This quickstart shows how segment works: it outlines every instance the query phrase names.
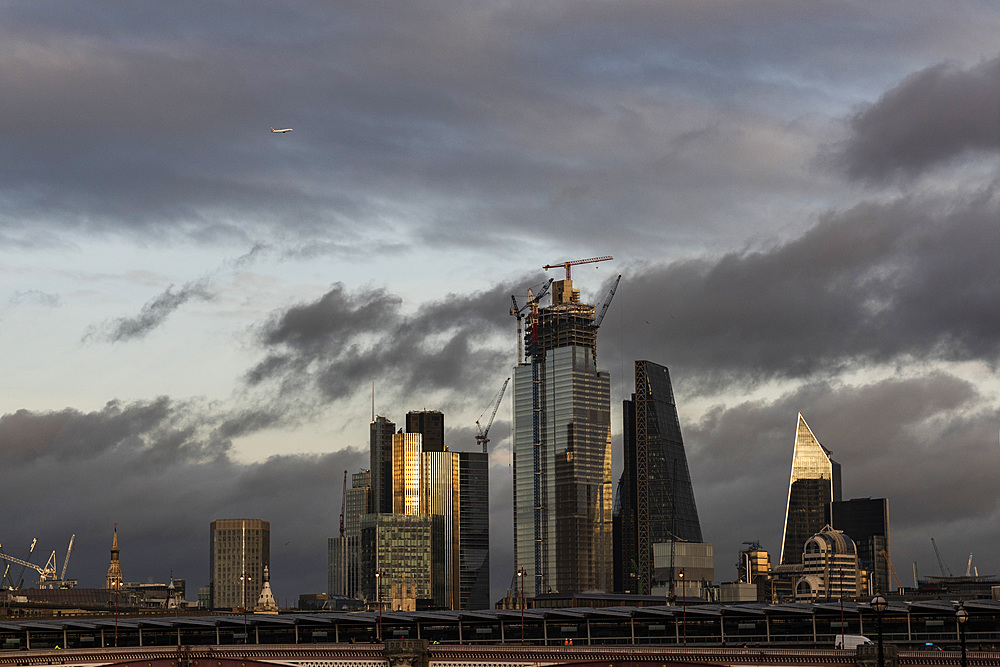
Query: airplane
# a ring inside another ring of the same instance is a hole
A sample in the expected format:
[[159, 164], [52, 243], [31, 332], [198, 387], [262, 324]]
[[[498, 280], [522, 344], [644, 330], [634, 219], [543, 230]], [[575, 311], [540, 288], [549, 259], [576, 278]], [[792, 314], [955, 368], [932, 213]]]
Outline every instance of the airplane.
[[269, 130], [273, 133], [284, 133], [293, 132], [292, 128], [281, 129], [275, 130], [272, 126]]

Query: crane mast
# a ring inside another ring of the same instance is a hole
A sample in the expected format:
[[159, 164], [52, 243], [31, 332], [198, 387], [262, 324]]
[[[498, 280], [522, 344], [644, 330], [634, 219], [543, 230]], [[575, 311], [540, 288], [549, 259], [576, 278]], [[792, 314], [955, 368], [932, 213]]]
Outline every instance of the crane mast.
[[[491, 415], [485, 429], [482, 428], [479, 420], [475, 421], [478, 432], [476, 436], [477, 443], [481, 444], [483, 454], [487, 454], [487, 445], [489, 441], [488, 433], [492, 425], [505, 391], [510, 380], [510, 377], [508, 377], [497, 394], [493, 399], [489, 405], [493, 407]], [[485, 411], [480, 417], [480, 420], [485, 415]], [[490, 410], [488, 405], [487, 410]]]
[[348, 472], [346, 469], [344, 472], [343, 488], [341, 513], [339, 519], [339, 534], [342, 539], [345, 534], [345, 520], [346, 500], [347, 480]]

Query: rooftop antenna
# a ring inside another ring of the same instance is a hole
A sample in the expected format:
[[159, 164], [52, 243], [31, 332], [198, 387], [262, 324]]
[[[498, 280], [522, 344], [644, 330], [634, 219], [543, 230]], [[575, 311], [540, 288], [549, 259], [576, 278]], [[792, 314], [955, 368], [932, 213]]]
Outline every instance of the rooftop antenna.
[[371, 421], [374, 422], [375, 420], [375, 384], [372, 380], [372, 417]]

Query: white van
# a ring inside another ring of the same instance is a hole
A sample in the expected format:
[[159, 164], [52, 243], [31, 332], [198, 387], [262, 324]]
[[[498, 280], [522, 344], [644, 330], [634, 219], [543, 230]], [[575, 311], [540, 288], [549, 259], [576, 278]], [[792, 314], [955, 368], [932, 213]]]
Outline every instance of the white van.
[[870, 645], [874, 643], [871, 640], [864, 636], [860, 635], [835, 635], [835, 648], [841, 648], [850, 650], [854, 650], [861, 645]]

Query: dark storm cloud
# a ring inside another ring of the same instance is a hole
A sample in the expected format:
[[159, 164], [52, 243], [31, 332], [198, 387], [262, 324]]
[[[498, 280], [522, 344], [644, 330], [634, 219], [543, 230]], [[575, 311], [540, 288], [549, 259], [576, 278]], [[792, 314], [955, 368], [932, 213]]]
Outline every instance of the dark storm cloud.
[[856, 114], [850, 121], [851, 136], [840, 155], [851, 178], [879, 181], [898, 174], [913, 176], [942, 163], [950, 162], [971, 152], [1000, 153], [1000, 57], [967, 68], [952, 63], [940, 64], [910, 75], [900, 85], [884, 94], [879, 101]]
[[114, 343], [141, 339], [163, 324], [172, 313], [192, 299], [197, 300], [210, 301], [215, 297], [206, 279], [185, 284], [180, 290], [175, 292], [172, 284], [162, 293], [143, 305], [139, 314], [133, 317], [118, 318], [93, 328], [84, 336], [84, 340], [95, 338]]
[[876, 364], [920, 364], [941, 361], [983, 360], [995, 367], [1000, 359], [1000, 315], [991, 305], [1000, 301], [1000, 265], [994, 260], [1000, 253], [1000, 199], [993, 189], [963, 202], [912, 197], [882, 204], [863, 204], [846, 211], [830, 213], [802, 236], [770, 247], [675, 263], [625, 272], [620, 301], [615, 305], [632, 328], [625, 335], [627, 344], [637, 351], [664, 349], [694, 374], [693, 381], [707, 391], [733, 382], [750, 384], [773, 379], [831, 375]]
[[445, 391], [456, 401], [467, 395], [470, 386], [483, 391], [484, 379], [497, 375], [496, 369], [504, 366], [503, 352], [496, 348], [497, 335], [509, 335], [513, 322], [507, 313], [512, 287], [502, 284], [490, 290], [469, 295], [449, 295], [444, 299], [421, 305], [415, 314], [404, 313], [401, 299], [381, 289], [362, 289], [352, 293], [339, 283], [317, 301], [292, 307], [273, 316], [261, 329], [259, 340], [269, 354], [245, 376], [250, 387], [275, 383], [284, 395], [311, 395], [325, 402], [367, 392], [372, 380], [392, 397], [412, 400], [411, 392]]
[[1, 539], [6, 553], [24, 557], [32, 537], [39, 537], [38, 554], [55, 549], [62, 554], [71, 533], [77, 536], [68, 574], [85, 586], [101, 587], [107, 569], [113, 524], [118, 523], [122, 565], [126, 581], [167, 581], [171, 573], [188, 580], [188, 599], [194, 599], [197, 587], [208, 583], [208, 525], [215, 518], [255, 517], [272, 521], [272, 586], [282, 604], [294, 604], [298, 593], [326, 591], [326, 538], [335, 535], [343, 470], [356, 470], [367, 462], [367, 453], [347, 448], [333, 454], [276, 456], [256, 464], [240, 464], [229, 457], [228, 423], [248, 417], [231, 417], [202, 402], [161, 399], [131, 403], [112, 402], [99, 411], [85, 413], [70, 409], [54, 412], [20, 411], [0, 417], [0, 483], [8, 500]]

